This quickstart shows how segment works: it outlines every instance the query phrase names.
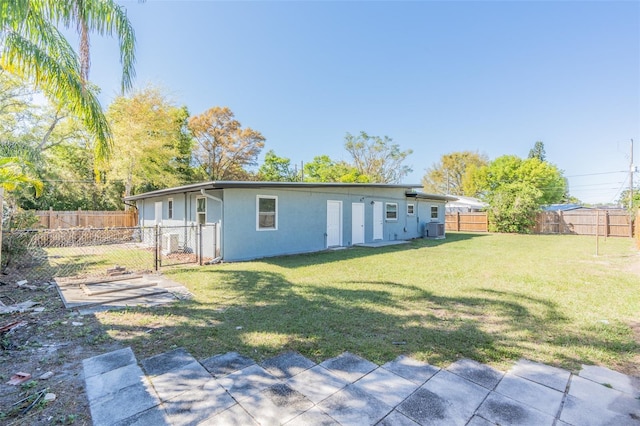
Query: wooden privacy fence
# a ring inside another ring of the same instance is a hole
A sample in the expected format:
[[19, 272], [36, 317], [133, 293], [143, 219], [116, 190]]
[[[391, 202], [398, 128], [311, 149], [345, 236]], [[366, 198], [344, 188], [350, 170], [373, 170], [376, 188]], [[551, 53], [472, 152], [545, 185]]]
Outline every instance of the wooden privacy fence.
[[[596, 235], [596, 231], [600, 236], [630, 237], [634, 235], [630, 216], [628, 212], [621, 210], [609, 210], [585, 209], [562, 212], [541, 212], [537, 214], [535, 225], [532, 232], [538, 234], [563, 234], [586, 235]], [[452, 213], [446, 214], [446, 231], [475, 232], [488, 232], [489, 226], [488, 214], [484, 212], [476, 212], [472, 213]], [[638, 239], [640, 245], [640, 236], [636, 235]], [[640, 224], [640, 218], [635, 222]]]
[[477, 212], [463, 213], [457, 212], [455, 213], [449, 213], [445, 215], [445, 230], [448, 231], [477, 232], [488, 232], [488, 216], [486, 212]]
[[34, 214], [38, 217], [40, 227], [49, 229], [70, 228], [102, 228], [125, 227], [132, 227], [137, 225], [137, 211], [132, 209], [128, 211], [84, 211], [80, 209], [76, 211], [56, 211], [52, 210], [34, 211]]

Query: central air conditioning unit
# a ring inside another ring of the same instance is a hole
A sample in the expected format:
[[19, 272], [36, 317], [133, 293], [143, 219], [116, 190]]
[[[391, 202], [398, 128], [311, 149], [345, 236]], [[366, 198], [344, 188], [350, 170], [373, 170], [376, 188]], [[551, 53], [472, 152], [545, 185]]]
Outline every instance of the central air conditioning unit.
[[425, 224], [423, 237], [428, 238], [442, 239], [445, 238], [445, 224], [440, 223], [436, 222], [429, 222]]
[[164, 254], [174, 253], [179, 251], [179, 234], [175, 233], [170, 233], [168, 234], [163, 234], [161, 242], [162, 252]]

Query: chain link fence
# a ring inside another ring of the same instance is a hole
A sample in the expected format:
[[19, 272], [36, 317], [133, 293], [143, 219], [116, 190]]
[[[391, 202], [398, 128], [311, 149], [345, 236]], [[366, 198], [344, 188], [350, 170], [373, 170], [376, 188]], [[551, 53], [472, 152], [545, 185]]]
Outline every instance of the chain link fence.
[[2, 281], [24, 280], [35, 281], [45, 281], [53, 279], [98, 279], [125, 273], [142, 273], [157, 272], [162, 267], [186, 264], [202, 264], [215, 259], [218, 248], [215, 225], [192, 225], [194, 226], [103, 228], [81, 228], [46, 230], [17, 230], [3, 233], [2, 262]]

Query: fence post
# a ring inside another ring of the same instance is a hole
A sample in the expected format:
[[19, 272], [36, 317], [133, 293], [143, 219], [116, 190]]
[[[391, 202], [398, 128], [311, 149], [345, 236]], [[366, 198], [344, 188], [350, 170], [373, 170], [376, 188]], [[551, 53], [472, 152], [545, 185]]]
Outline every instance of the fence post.
[[604, 222], [605, 232], [604, 231], [605, 240], [610, 235], [610, 231], [609, 227], [610, 223], [609, 212], [607, 209], [605, 212], [605, 224]]
[[456, 212], [456, 231], [460, 231], [460, 211]]
[[159, 268], [160, 258], [159, 254], [160, 248], [160, 243], [159, 245], [160, 240], [159, 236], [160, 232], [160, 227], [157, 223], [154, 228], [155, 247], [154, 254], [154, 268], [155, 272], [158, 272]]
[[203, 249], [203, 224], [199, 222], [198, 226], [199, 236], [198, 234], [198, 239], [199, 251], [198, 249], [199, 257], [198, 262], [201, 267], [203, 264], [203, 257], [202, 253]]

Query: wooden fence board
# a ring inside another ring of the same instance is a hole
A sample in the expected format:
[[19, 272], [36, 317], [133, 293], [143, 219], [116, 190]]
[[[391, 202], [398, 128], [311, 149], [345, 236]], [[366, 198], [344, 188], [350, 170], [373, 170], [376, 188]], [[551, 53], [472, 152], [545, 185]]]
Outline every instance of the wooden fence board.
[[[631, 237], [633, 233], [631, 217], [627, 212], [620, 210], [609, 210], [585, 209], [580, 210], [561, 212], [541, 212], [537, 214], [536, 223], [532, 231], [536, 234], [563, 234], [586, 235], [596, 235], [596, 231], [600, 236]], [[445, 222], [447, 231], [476, 232], [488, 232], [488, 214], [484, 212], [476, 212], [472, 213], [446, 213]]]
[[135, 210], [123, 211], [85, 211], [81, 210], [75, 211], [64, 211], [42, 210], [33, 212], [39, 219], [39, 227], [48, 229], [71, 228], [100, 228], [131, 227], [137, 225], [137, 213]]

